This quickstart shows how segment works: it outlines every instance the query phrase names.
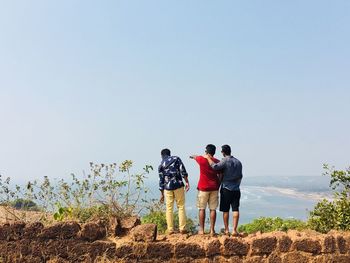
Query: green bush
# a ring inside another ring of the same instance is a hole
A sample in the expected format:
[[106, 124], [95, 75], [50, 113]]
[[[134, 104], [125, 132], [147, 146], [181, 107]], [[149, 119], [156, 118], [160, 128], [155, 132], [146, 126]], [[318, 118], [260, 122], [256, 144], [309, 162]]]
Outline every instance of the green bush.
[[325, 172], [324, 175], [331, 177], [330, 186], [334, 191], [334, 198], [332, 201], [324, 199], [315, 205], [314, 209], [310, 213], [308, 221], [310, 228], [315, 230], [319, 232], [326, 233], [332, 229], [337, 230], [350, 230], [350, 167], [345, 170], [335, 170], [333, 166], [331, 169], [328, 165], [324, 165]]
[[165, 212], [161, 211], [154, 211], [142, 217], [141, 221], [143, 222], [141, 223], [150, 223], [157, 224], [157, 229], [159, 233], [165, 233], [167, 226]]
[[300, 220], [294, 219], [283, 219], [279, 217], [272, 218], [270, 217], [261, 217], [257, 219], [255, 219], [250, 223], [239, 226], [239, 231], [241, 232], [245, 232], [249, 234], [254, 233], [259, 231], [263, 233], [265, 232], [280, 231], [286, 231], [292, 229], [298, 230], [302, 230], [307, 228], [307, 224], [304, 222]]

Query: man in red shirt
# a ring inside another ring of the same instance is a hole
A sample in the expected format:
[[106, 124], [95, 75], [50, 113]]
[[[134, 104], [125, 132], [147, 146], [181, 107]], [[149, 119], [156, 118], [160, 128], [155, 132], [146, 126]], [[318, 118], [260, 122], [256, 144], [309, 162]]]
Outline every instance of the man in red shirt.
[[[200, 174], [197, 189], [198, 189], [197, 202], [197, 206], [199, 210], [199, 223], [200, 225], [198, 234], [204, 234], [205, 212], [208, 204], [210, 211], [210, 234], [213, 235], [215, 234], [216, 210], [218, 203], [218, 190], [220, 186], [220, 181], [218, 171], [213, 170], [209, 164], [207, 159], [203, 156], [193, 155], [189, 157], [193, 159], [199, 164]], [[215, 155], [216, 147], [211, 144], [207, 144], [205, 153], [213, 156]], [[212, 159], [216, 164], [220, 161], [212, 157]]]

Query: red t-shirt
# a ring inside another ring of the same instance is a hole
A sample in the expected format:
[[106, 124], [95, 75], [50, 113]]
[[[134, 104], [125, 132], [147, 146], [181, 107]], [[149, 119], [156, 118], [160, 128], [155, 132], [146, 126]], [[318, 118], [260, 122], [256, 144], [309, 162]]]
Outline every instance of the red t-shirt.
[[[203, 191], [215, 191], [219, 189], [220, 184], [219, 179], [217, 175], [217, 171], [214, 171], [209, 164], [207, 159], [202, 156], [197, 156], [195, 159], [199, 165], [200, 169], [200, 174], [198, 184], [198, 190]], [[216, 164], [220, 161], [214, 158], [212, 159]]]

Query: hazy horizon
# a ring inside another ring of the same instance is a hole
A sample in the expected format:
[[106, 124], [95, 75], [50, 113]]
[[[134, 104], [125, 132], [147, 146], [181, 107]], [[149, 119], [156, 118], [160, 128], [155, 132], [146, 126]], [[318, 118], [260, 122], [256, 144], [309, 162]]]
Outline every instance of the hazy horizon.
[[70, 173], [82, 174], [82, 170], [88, 171], [90, 161], [98, 163], [120, 163], [126, 159], [134, 160], [137, 172], [144, 164], [152, 164], [156, 171], [150, 175], [157, 179], [156, 169], [160, 161], [160, 150], [166, 147], [171, 149], [173, 154], [181, 157], [192, 177], [199, 175], [197, 164], [188, 158], [190, 154], [203, 154], [205, 145], [211, 142], [218, 147], [217, 157], [221, 158], [220, 145], [230, 144], [234, 155], [242, 161], [244, 176], [277, 176], [322, 175], [322, 163], [328, 163], [342, 169], [350, 165], [349, 154], [350, 114], [350, 28], [350, 1], [295, 1], [291, 2], [269, 1], [143, 1], [58, 1], [33, 0], [29, 1], [4, 1], [0, 3], [0, 174], [20, 181], [49, 176], [53, 178], [68, 178]]

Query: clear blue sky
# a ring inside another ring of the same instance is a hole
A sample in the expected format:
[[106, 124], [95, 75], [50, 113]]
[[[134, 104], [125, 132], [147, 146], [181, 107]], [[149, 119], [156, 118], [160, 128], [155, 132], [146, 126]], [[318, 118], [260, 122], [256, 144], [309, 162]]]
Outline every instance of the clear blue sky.
[[193, 179], [198, 176], [198, 168], [187, 156], [194, 153], [202, 153], [206, 144], [231, 144], [234, 154], [244, 163], [244, 176], [295, 175], [319, 175], [325, 162], [344, 168], [349, 165], [350, 133], [350, 1], [267, 1], [86, 1], [12, 1], [0, 1], [0, 173], [18, 180], [37, 178], [46, 175], [54, 177], [66, 177], [72, 172], [80, 174], [83, 169], [87, 170], [89, 162], [120, 162], [125, 159], [133, 159], [139, 167], [147, 163], [157, 166], [160, 158], [159, 151], [164, 147], [169, 147], [175, 155], [182, 157]]

